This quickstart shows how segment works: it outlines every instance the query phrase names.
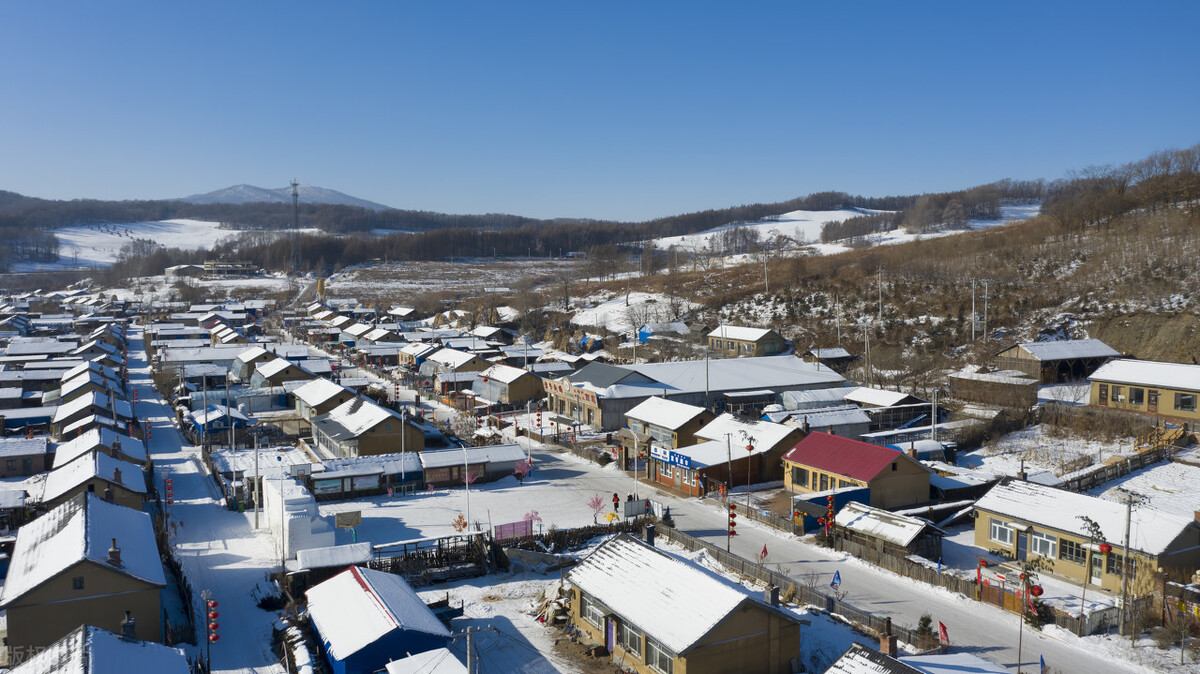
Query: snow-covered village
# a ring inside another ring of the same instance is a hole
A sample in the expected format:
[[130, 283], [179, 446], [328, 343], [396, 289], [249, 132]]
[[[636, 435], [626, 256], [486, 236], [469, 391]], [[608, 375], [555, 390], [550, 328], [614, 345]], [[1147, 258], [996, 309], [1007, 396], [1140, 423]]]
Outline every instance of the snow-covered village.
[[1195, 38], [1200, 3], [686, 3], [132, 3], [10, 3], [4, 10], [4, 160], [0, 162], [0, 674], [1200, 674], [1200, 156]]

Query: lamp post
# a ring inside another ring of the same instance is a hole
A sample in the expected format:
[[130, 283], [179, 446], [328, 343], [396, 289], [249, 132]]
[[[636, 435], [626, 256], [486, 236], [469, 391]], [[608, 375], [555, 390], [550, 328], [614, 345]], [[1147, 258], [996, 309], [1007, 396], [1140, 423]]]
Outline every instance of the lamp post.
[[400, 489], [402, 496], [407, 486], [405, 465], [406, 457], [406, 437], [407, 433], [406, 412], [406, 408], [401, 406], [400, 410], [401, 422], [401, 437], [402, 443], [401, 452], [402, 456], [401, 465], [401, 480]]
[[281, 454], [276, 457], [279, 471], [280, 527], [279, 531], [280, 551], [280, 570], [282, 574], [285, 567], [286, 552], [285, 531], [286, 531], [285, 516], [284, 479], [283, 458]]
[[747, 451], [747, 503], [746, 505], [748, 512], [751, 506], [750, 498], [751, 476], [750, 468], [751, 466], [751, 459], [754, 448], [755, 437], [749, 435], [745, 430], [741, 430], [740, 433], [742, 437], [747, 443], [745, 447]]

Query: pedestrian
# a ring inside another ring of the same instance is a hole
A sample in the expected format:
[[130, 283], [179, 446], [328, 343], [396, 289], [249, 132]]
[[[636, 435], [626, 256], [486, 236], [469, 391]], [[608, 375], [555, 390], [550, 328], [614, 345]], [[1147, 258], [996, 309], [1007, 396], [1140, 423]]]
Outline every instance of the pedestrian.
[[614, 513], [618, 511], [620, 500], [618, 494], [614, 493], [612, 499], [613, 503]]

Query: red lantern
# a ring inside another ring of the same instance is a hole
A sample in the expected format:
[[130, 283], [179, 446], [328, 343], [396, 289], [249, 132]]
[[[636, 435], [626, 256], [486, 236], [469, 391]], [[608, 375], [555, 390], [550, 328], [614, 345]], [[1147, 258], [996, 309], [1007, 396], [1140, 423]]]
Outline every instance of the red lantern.
[[1044, 592], [1043, 588], [1038, 585], [1031, 585], [1028, 591], [1031, 596], [1036, 597], [1040, 597]]
[[214, 620], [218, 618], [220, 614], [216, 611], [210, 611], [207, 616], [210, 620]]
[[220, 635], [215, 633], [209, 635], [209, 641], [213, 643], [215, 643], [220, 640]]
[[207, 607], [211, 609], [215, 608], [219, 605], [217, 600], [208, 600], [207, 603]]
[[1112, 546], [1107, 543], [1102, 543], [1098, 546], [1100, 552], [1105, 555], [1109, 554], [1112, 550]]
[[989, 562], [985, 559], [981, 559], [979, 562], [979, 566], [985, 568], [989, 566]]
[[215, 632], [219, 629], [219, 623], [215, 622], [210, 622], [208, 626], [210, 631]]

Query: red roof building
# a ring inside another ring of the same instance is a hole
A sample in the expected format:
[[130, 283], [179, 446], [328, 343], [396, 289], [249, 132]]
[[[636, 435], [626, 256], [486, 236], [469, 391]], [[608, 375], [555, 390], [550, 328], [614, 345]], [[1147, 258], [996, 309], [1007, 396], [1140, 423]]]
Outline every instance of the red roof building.
[[871, 491], [869, 505], [880, 508], [900, 508], [930, 501], [930, 471], [913, 458], [899, 451], [821, 432], [812, 432], [783, 457], [785, 472], [785, 486], [794, 493], [813, 493], [853, 487], [867, 487]]

